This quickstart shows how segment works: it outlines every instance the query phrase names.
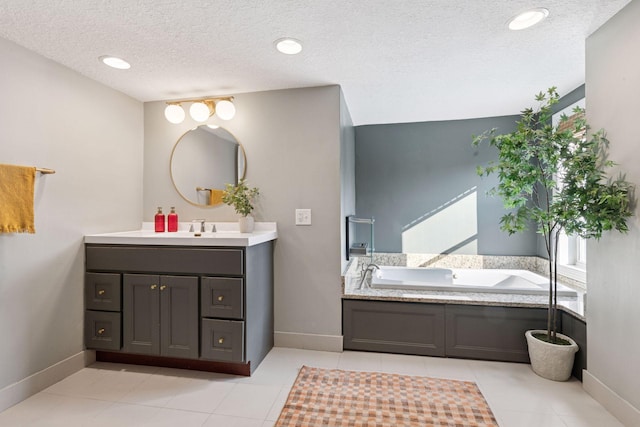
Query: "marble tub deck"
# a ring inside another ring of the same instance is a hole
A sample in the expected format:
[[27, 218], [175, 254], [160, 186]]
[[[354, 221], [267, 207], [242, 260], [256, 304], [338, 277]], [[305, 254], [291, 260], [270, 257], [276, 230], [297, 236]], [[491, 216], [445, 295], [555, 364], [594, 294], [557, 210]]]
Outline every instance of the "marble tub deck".
[[[516, 307], [548, 308], [548, 296], [542, 295], [505, 294], [493, 293], [432, 291], [408, 290], [374, 289], [365, 286], [361, 289], [357, 289], [360, 278], [360, 269], [356, 258], [348, 264], [343, 276], [342, 299], [397, 301], [450, 304]], [[573, 286], [569, 283], [562, 283], [573, 288], [578, 293], [578, 297], [558, 297], [558, 309], [573, 315], [579, 319], [585, 322], [585, 306], [584, 302], [585, 292]]]

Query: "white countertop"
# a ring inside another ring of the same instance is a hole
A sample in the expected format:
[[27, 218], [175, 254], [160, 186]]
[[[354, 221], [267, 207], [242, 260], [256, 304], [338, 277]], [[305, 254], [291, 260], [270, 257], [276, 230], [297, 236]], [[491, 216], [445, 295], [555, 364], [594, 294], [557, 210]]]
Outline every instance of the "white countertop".
[[[277, 226], [275, 222], [256, 222], [253, 233], [239, 233], [238, 222], [205, 222], [205, 232], [188, 232], [192, 223], [180, 223], [177, 232], [165, 232], [155, 233], [152, 223], [143, 223], [142, 228], [138, 230], [125, 231], [97, 234], [85, 235], [83, 242], [93, 244], [153, 245], [186, 246], [230, 246], [247, 247], [277, 239]], [[210, 232], [214, 224], [217, 232]], [[194, 226], [199, 230], [200, 224]]]

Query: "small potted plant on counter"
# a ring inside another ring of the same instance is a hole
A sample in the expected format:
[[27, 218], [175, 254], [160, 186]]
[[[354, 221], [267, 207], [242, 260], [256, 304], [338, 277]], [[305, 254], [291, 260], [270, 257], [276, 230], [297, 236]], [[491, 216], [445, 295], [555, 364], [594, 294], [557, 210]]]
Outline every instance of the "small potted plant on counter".
[[631, 216], [630, 199], [632, 187], [621, 174], [616, 178], [607, 178], [606, 170], [615, 164], [607, 158], [608, 141], [602, 129], [590, 136], [583, 109], [577, 107], [570, 119], [564, 114], [558, 126], [552, 126], [552, 106], [558, 103], [557, 88], [553, 87], [535, 96], [540, 107], [523, 109], [516, 131], [498, 136], [494, 128], [474, 138], [474, 146], [488, 139], [489, 145], [498, 149], [498, 160], [485, 167], [477, 167], [480, 176], [497, 173], [499, 183], [489, 193], [501, 196], [505, 207], [510, 211], [501, 218], [501, 229], [511, 234], [526, 230], [530, 224], [536, 224], [538, 233], [543, 235], [548, 260], [549, 292], [547, 330], [526, 331], [526, 336], [532, 368], [539, 376], [558, 381], [564, 381], [570, 377], [577, 346], [572, 339], [557, 332], [557, 319], [558, 243], [561, 232], [586, 238], [600, 238], [603, 232], [614, 229], [624, 233], [628, 231], [627, 218]]
[[250, 215], [254, 209], [253, 203], [259, 194], [259, 189], [247, 186], [244, 177], [238, 181], [237, 185], [230, 184], [226, 184], [223, 192], [222, 199], [223, 203], [234, 207], [236, 213], [240, 214], [242, 218], [239, 218], [239, 228], [241, 233], [251, 233], [254, 228], [254, 218]]

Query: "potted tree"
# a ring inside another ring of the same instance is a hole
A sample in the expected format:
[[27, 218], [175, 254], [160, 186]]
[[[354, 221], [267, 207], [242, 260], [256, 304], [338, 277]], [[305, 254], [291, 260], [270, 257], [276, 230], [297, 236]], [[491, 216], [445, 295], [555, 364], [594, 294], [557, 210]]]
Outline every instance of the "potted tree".
[[242, 218], [239, 218], [239, 229], [241, 233], [251, 233], [254, 228], [254, 219], [251, 215], [254, 208], [253, 204], [255, 199], [259, 194], [259, 189], [248, 187], [243, 177], [236, 185], [230, 184], [226, 184], [223, 192], [222, 199], [223, 203], [234, 207], [236, 213], [240, 214]]
[[501, 196], [508, 211], [501, 219], [501, 229], [511, 234], [524, 231], [534, 224], [544, 239], [548, 262], [549, 290], [547, 330], [527, 331], [526, 335], [532, 367], [539, 376], [559, 381], [567, 380], [570, 376], [577, 346], [573, 340], [557, 332], [558, 239], [563, 229], [566, 234], [599, 239], [604, 231], [614, 229], [624, 233], [628, 231], [626, 220], [631, 215], [630, 202], [632, 187], [621, 174], [615, 179], [607, 178], [606, 170], [615, 164], [607, 158], [608, 142], [603, 129], [590, 135], [582, 108], [576, 108], [571, 120], [564, 114], [558, 126], [552, 126], [552, 106], [558, 103], [559, 97], [555, 86], [535, 96], [539, 107], [524, 109], [515, 132], [499, 135], [494, 128], [474, 137], [472, 144], [477, 145], [488, 140], [489, 145], [498, 148], [498, 159], [485, 167], [478, 167], [477, 173], [483, 177], [497, 172], [498, 183], [489, 193]]

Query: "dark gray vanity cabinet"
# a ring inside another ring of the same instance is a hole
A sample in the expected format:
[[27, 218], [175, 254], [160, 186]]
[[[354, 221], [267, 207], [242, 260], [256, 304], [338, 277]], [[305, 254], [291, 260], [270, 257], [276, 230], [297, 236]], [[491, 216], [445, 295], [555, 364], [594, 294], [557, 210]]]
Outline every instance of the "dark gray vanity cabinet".
[[86, 244], [86, 311], [85, 342], [87, 348], [98, 350], [97, 360], [150, 364], [227, 372], [250, 375], [273, 346], [273, 241], [246, 247], [159, 246], [106, 244]]
[[136, 274], [123, 274], [123, 352], [183, 358], [198, 358], [198, 277], [182, 276], [167, 276]]

